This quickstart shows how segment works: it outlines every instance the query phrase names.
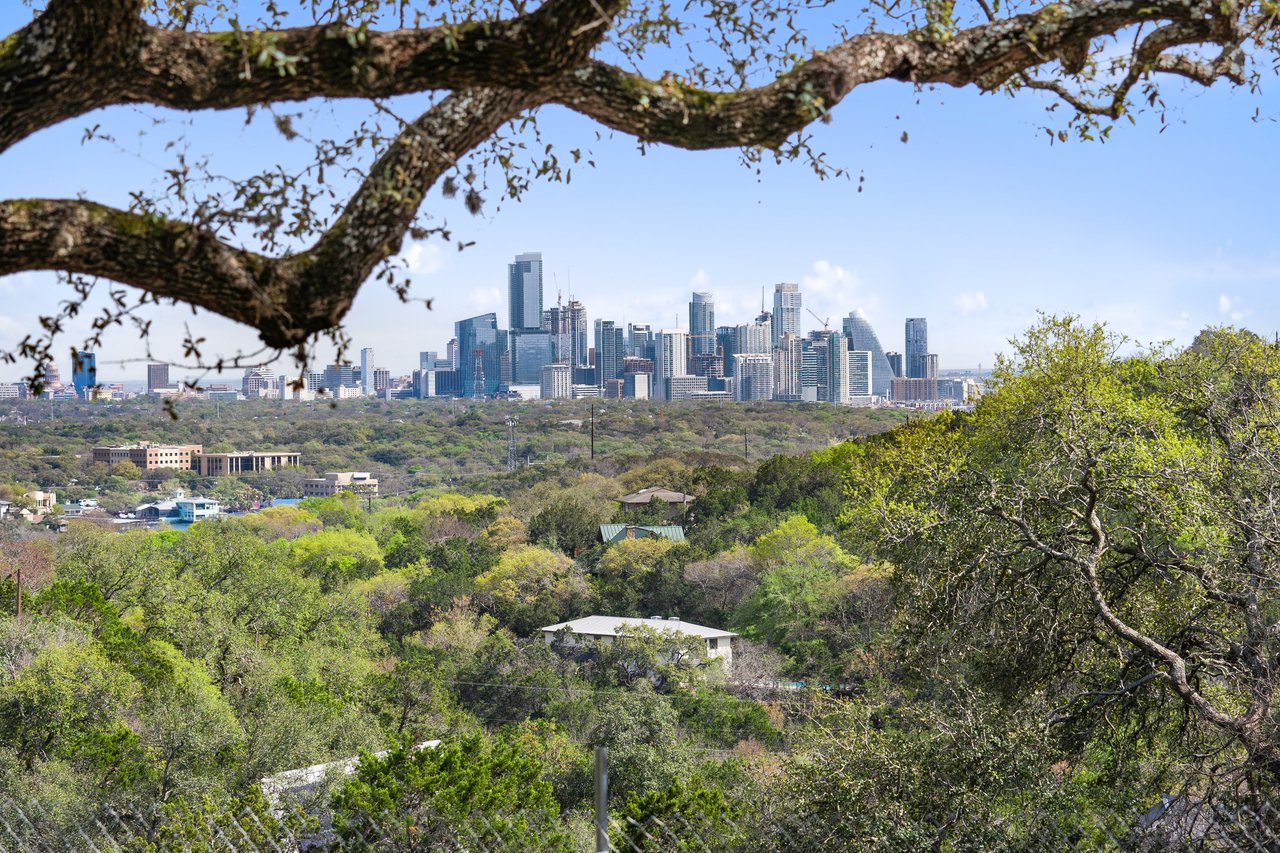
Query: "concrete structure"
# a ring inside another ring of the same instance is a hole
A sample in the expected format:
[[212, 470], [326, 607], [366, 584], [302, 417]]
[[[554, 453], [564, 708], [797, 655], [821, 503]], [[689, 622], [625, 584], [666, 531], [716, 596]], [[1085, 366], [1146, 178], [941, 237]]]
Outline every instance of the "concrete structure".
[[211, 477], [218, 476], [233, 476], [243, 473], [253, 473], [300, 466], [300, 453], [288, 451], [245, 452], [234, 451], [223, 453], [195, 453], [192, 459], [192, 469], [197, 471], [201, 476]]
[[508, 266], [509, 312], [509, 327], [512, 331], [519, 330], [540, 330], [543, 311], [543, 264], [541, 252], [517, 254], [513, 263]]
[[303, 497], [328, 497], [344, 492], [350, 492], [363, 496], [378, 496], [379, 481], [367, 472], [327, 472], [320, 477], [307, 479], [302, 482]]
[[572, 395], [572, 369], [569, 364], [558, 363], [545, 365], [542, 370], [541, 383], [541, 399], [570, 399]]
[[655, 389], [662, 398], [671, 399], [667, 393], [667, 381], [672, 377], [688, 375], [687, 362], [687, 335], [683, 329], [662, 330], [654, 339], [654, 367]]
[[91, 462], [112, 466], [125, 461], [130, 462], [143, 471], [163, 469], [193, 470], [193, 458], [204, 450], [202, 445], [162, 445], [149, 442], [139, 442], [138, 444], [128, 445], [94, 447], [91, 452]]
[[668, 377], [664, 382], [665, 388], [664, 399], [674, 401], [693, 399], [698, 395], [708, 391], [708, 378], [704, 376], [685, 375]]
[[773, 353], [774, 378], [773, 399], [780, 401], [793, 402], [802, 400], [801, 386], [802, 342], [797, 335], [787, 334], [781, 337]]
[[776, 347], [782, 335], [787, 334], [802, 335], [802, 296], [797, 283], [777, 283], [775, 287], [772, 317], [772, 330], [770, 349]]
[[157, 393], [170, 388], [169, 365], [160, 363], [152, 363], [147, 365], [147, 387], [148, 393]]
[[558, 641], [565, 646], [591, 646], [598, 642], [607, 644], [637, 633], [636, 629], [646, 629], [668, 635], [680, 635], [699, 638], [705, 642], [707, 659], [721, 659], [727, 668], [732, 665], [732, 641], [738, 634], [679, 620], [676, 616], [666, 619], [657, 616], [646, 618], [593, 615], [566, 622], [558, 623], [540, 628], [544, 641], [550, 645]]
[[914, 403], [919, 402], [932, 402], [938, 400], [938, 380], [933, 378], [896, 377], [892, 382], [891, 394], [894, 402]]

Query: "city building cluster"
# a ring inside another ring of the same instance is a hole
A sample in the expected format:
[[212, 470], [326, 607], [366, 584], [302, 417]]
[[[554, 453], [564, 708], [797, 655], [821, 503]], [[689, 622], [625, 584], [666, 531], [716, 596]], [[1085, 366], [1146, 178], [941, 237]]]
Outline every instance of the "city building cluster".
[[[803, 331], [804, 300], [798, 283], [776, 283], [769, 306], [762, 295], [760, 314], [739, 325], [717, 325], [713, 293], [692, 292], [686, 326], [666, 327], [601, 318], [589, 323], [585, 306], [575, 298], [545, 305], [542, 255], [536, 252], [517, 255], [508, 268], [508, 310], [504, 329], [493, 311], [454, 322], [454, 336], [442, 351], [421, 351], [417, 370], [396, 376], [376, 363], [373, 348], [361, 349], [358, 363], [333, 364], [298, 376], [278, 376], [267, 366], [247, 369], [239, 387], [212, 384], [198, 393], [213, 400], [267, 397], [294, 399], [377, 397], [383, 399], [454, 397], [473, 399], [571, 399], [594, 397], [676, 400], [818, 402], [854, 406], [893, 404], [925, 408], [967, 403], [981, 391], [977, 379], [940, 377], [938, 354], [930, 352], [926, 317], [906, 318], [902, 351], [886, 351], [864, 313], [853, 309], [836, 330], [810, 310], [822, 328]], [[45, 395], [53, 398], [124, 393], [120, 386], [97, 386], [94, 353], [77, 353], [74, 385], [62, 386], [55, 365], [46, 371]], [[168, 364], [150, 364], [147, 369], [147, 393], [173, 396], [196, 392], [171, 382]], [[0, 385], [0, 398], [21, 395], [21, 387]]]

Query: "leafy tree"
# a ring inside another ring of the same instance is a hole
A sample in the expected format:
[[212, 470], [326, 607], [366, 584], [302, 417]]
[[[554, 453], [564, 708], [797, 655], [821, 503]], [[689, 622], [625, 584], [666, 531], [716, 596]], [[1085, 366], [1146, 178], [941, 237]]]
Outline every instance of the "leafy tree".
[[569, 836], [554, 825], [560, 813], [549, 783], [543, 779], [543, 765], [506, 736], [473, 735], [444, 742], [434, 748], [414, 749], [408, 741], [401, 741], [383, 757], [363, 753], [355, 774], [333, 795], [333, 827], [345, 850], [425, 851], [462, 845], [505, 850], [572, 851]]
[[603, 610], [613, 615], [635, 616], [652, 610], [665, 615], [668, 602], [659, 599], [680, 600], [678, 595], [661, 595], [661, 587], [670, 585], [671, 580], [678, 583], [678, 575], [670, 579], [671, 570], [665, 567], [667, 557], [674, 547], [674, 543], [662, 537], [647, 537], [615, 543], [605, 550], [597, 564], [594, 580]]
[[904, 648], [925, 672], [969, 667], [978, 683], [1013, 702], [1029, 703], [1047, 692], [1057, 698], [1042, 719], [1076, 749], [1127, 750], [1135, 736], [1176, 748], [1185, 773], [1222, 776], [1223, 790], [1273, 786], [1280, 777], [1280, 744], [1275, 735], [1276, 670], [1268, 663], [1280, 652], [1275, 589], [1280, 585], [1274, 461], [1280, 448], [1280, 347], [1230, 330], [1216, 330], [1196, 350], [1120, 355], [1126, 341], [1101, 326], [1046, 316], [998, 364], [995, 393], [984, 399], [973, 416], [927, 422], [881, 443], [851, 478], [853, 493], [848, 519], [854, 536], [887, 532], [902, 594]]
[[585, 607], [591, 599], [591, 588], [570, 560], [562, 554], [533, 546], [521, 546], [505, 552], [495, 566], [476, 578], [476, 590], [478, 595], [504, 624], [509, 625], [518, 634], [527, 634], [546, 624], [552, 623]]
[[590, 742], [606, 746], [609, 750], [609, 761], [612, 796], [622, 802], [629, 794], [639, 794], [666, 789], [673, 781], [687, 778], [692, 773], [692, 755], [687, 745], [679, 736], [677, 726], [678, 714], [666, 698], [657, 694], [645, 683], [638, 683], [635, 689], [628, 691], [609, 691], [599, 706], [597, 720], [590, 732]]
[[291, 546], [292, 557], [303, 574], [318, 579], [323, 590], [334, 589], [354, 581], [371, 577], [383, 569], [382, 553], [373, 537], [369, 534], [348, 529], [320, 530], [294, 540]]
[[640, 794], [632, 792], [627, 795], [625, 805], [617, 812], [611, 843], [615, 848], [643, 851], [689, 851], [705, 849], [708, 839], [713, 838], [726, 847], [740, 832], [736, 819], [742, 814], [743, 806], [731, 803], [720, 788], [708, 786], [704, 780], [694, 777], [687, 782], [676, 781], [664, 789]]
[[571, 557], [590, 549], [598, 542], [600, 518], [589, 508], [573, 500], [563, 500], [546, 507], [529, 521], [527, 534], [530, 542], [545, 547], [558, 549]]
[[0, 727], [18, 759], [30, 770], [35, 763], [55, 757], [73, 757], [85, 754], [106, 754], [114, 751], [121, 740], [132, 740], [133, 736], [124, 724], [126, 712], [139, 695], [140, 688], [136, 680], [113, 663], [100, 651], [88, 644], [76, 643], [45, 648], [9, 682], [0, 687]]

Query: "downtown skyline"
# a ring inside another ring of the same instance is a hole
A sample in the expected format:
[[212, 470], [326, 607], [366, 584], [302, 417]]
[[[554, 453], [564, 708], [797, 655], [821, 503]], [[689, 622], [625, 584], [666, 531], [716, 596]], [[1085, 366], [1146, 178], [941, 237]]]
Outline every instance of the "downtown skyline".
[[[868, 87], [835, 109], [832, 123], [814, 126], [812, 145], [849, 177], [819, 181], [805, 163], [765, 164], [757, 177], [733, 151], [689, 152], [649, 145], [642, 156], [631, 138], [596, 134], [598, 126], [554, 108], [539, 114], [543, 134], [567, 150], [580, 145], [599, 167], [574, 169], [572, 185], [535, 183], [518, 204], [489, 196], [479, 217], [433, 190], [423, 207], [434, 225], [448, 225], [456, 241], [407, 241], [401, 254], [414, 298], [433, 302], [402, 304], [384, 283], [368, 282], [344, 322], [355, 350], [372, 342], [389, 364], [413, 365], [417, 352], [442, 346], [456, 319], [493, 311], [506, 323], [509, 259], [533, 247], [544, 254], [544, 304], [572, 293], [598, 318], [686, 326], [690, 292], [715, 292], [717, 323], [742, 322], [759, 312], [760, 287], [796, 281], [805, 293], [805, 307], [834, 320], [859, 307], [883, 336], [909, 315], [931, 319], [931, 346], [950, 368], [989, 367], [997, 351], [1035, 322], [1037, 309], [1102, 321], [1142, 343], [1171, 339], [1185, 346], [1206, 324], [1237, 324], [1268, 336], [1280, 327], [1280, 252], [1271, 233], [1273, 188], [1280, 183], [1280, 162], [1272, 156], [1280, 98], [1269, 85], [1256, 95], [1228, 88], [1167, 88], [1168, 123], [1147, 114], [1118, 126], [1106, 143], [1050, 144], [1044, 133], [1046, 99], [1027, 92], [1015, 99], [947, 89], [917, 91], [897, 84]], [[311, 150], [285, 140], [266, 117], [247, 122], [243, 112], [204, 114], [157, 128], [151, 110], [126, 109], [93, 114], [119, 143], [109, 150], [83, 146], [84, 122], [65, 122], [14, 145], [0, 164], [0, 180], [14, 197], [73, 197], [86, 190], [102, 202], [127, 206], [132, 188], [164, 185], [165, 143], [177, 132], [191, 140], [191, 159], [207, 154], [225, 174], [250, 174], [266, 161], [296, 166]], [[180, 308], [152, 306], [153, 358], [178, 362], [187, 325], [227, 355], [259, 348], [255, 334], [228, 321]], [[0, 277], [0, 349], [12, 349], [66, 293], [50, 273]], [[131, 329], [113, 329], [97, 352], [102, 380], [142, 381], [148, 354]], [[360, 105], [341, 102], [328, 105], [299, 128], [314, 137], [349, 125]], [[61, 362], [79, 341], [104, 291], [58, 342]], [[28, 374], [30, 364], [0, 364], [0, 382]], [[0, 23], [16, 25], [26, 10], [5, 10]], [[321, 346], [314, 363], [331, 361], [333, 349]], [[1231, 139], [1231, 157], [1223, 157], [1222, 139]], [[286, 354], [275, 369], [295, 369]]]

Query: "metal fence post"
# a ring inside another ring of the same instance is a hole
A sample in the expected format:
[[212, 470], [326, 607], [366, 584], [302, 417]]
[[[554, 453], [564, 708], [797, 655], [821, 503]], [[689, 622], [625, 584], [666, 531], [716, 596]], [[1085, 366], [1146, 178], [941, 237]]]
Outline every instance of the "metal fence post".
[[596, 853], [607, 853], [610, 849], [608, 834], [609, 825], [608, 812], [608, 747], [597, 745], [594, 750], [595, 823], [596, 831]]

